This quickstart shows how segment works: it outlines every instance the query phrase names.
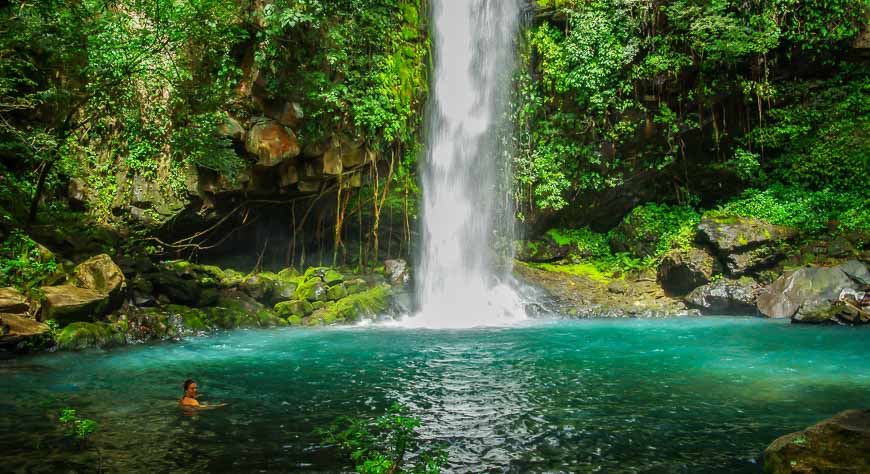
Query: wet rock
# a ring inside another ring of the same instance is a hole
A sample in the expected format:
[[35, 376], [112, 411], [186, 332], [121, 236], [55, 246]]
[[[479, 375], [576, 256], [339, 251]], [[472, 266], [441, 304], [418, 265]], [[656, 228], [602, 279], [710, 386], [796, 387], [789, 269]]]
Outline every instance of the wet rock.
[[73, 272], [73, 280], [76, 286], [93, 290], [108, 295], [112, 306], [106, 309], [111, 310], [121, 303], [126, 286], [126, 281], [123, 272], [107, 254], [100, 254], [85, 261], [76, 266]]
[[90, 348], [103, 348], [122, 345], [126, 344], [126, 338], [122, 329], [114, 325], [100, 322], [96, 323], [86, 322], [73, 322], [62, 329], [57, 336], [56, 341], [58, 349], [65, 350], [80, 350]]
[[745, 277], [738, 280], [721, 279], [697, 288], [687, 295], [685, 300], [690, 306], [698, 308], [705, 314], [735, 314], [744, 315], [757, 313], [756, 302], [756, 295], [759, 289], [757, 284], [754, 280]]
[[657, 279], [662, 286], [668, 293], [676, 295], [683, 295], [700, 286], [706, 284], [719, 269], [715, 257], [703, 249], [691, 248], [689, 249], [675, 249], [668, 253], [664, 258], [658, 268]]
[[197, 306], [202, 292], [202, 288], [194, 278], [186, 278], [171, 271], [163, 271], [147, 276], [153, 285], [155, 292], [161, 295], [165, 295], [170, 301], [175, 303], [192, 306]]
[[392, 292], [388, 285], [380, 285], [364, 292], [351, 295], [337, 301], [328, 303], [321, 308], [316, 310], [304, 322], [309, 325], [316, 325], [323, 324], [327, 325], [339, 323], [347, 324], [356, 322], [366, 318], [372, 318], [383, 314], [390, 308]]
[[4, 288], [0, 288], [0, 313], [12, 313], [16, 314], [25, 313], [29, 310], [30, 305], [26, 297], [13, 287], [6, 287]]
[[773, 225], [760, 220], [733, 216], [704, 216], [698, 226], [698, 232], [701, 239], [714, 247], [731, 275], [737, 276], [769, 266], [786, 256], [781, 242], [793, 239], [798, 234], [797, 230], [789, 227]]
[[108, 306], [108, 295], [91, 289], [81, 288], [71, 285], [62, 285], [58, 286], [41, 287], [45, 297], [41, 312], [41, 320], [53, 319], [61, 326], [74, 321], [88, 320], [104, 315]]
[[759, 311], [767, 317], [776, 318], [791, 318], [796, 322], [818, 321], [820, 317], [819, 311], [824, 311], [837, 301], [844, 290], [860, 291], [863, 286], [861, 282], [870, 280], [870, 273], [862, 262], [851, 261], [835, 267], [809, 267], [786, 272], [778, 279], [761, 291], [757, 300]]
[[410, 281], [410, 273], [406, 261], [402, 259], [390, 259], [384, 261], [384, 275], [393, 286], [402, 286], [406, 284]]
[[870, 471], [870, 409], [848, 410], [801, 431], [788, 434], [773, 441], [764, 452], [764, 471], [768, 474], [826, 473], [865, 473]]
[[272, 167], [300, 154], [300, 148], [294, 133], [275, 121], [266, 119], [258, 119], [248, 132], [245, 144], [246, 151], [258, 157], [257, 166]]
[[333, 269], [329, 269], [323, 274], [322, 278], [324, 282], [328, 285], [334, 285], [340, 283], [345, 279], [344, 275], [337, 271]]
[[276, 118], [283, 125], [296, 129], [301, 125], [301, 123], [305, 116], [304, 112], [300, 104], [296, 102], [285, 102], [279, 114]]
[[49, 326], [45, 324], [18, 314], [10, 314], [0, 312], [0, 347], [7, 348], [14, 348], [24, 341], [37, 341], [50, 335], [50, 330]]

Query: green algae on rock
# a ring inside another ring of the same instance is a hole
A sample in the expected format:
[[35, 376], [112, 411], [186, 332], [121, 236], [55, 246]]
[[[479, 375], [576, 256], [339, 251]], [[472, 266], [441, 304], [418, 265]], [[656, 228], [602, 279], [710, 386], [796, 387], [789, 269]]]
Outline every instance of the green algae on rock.
[[829, 473], [865, 473], [870, 471], [870, 409], [844, 411], [831, 418], [816, 424], [802, 431], [787, 434], [775, 440], [764, 450], [764, 471], [768, 474], [790, 474], [824, 472]]

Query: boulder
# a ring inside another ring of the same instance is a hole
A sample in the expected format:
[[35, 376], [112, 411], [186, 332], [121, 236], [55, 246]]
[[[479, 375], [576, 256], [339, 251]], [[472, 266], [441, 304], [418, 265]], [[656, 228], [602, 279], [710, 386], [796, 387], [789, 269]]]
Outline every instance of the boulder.
[[818, 311], [829, 307], [838, 300], [843, 290], [859, 291], [864, 285], [860, 282], [870, 280], [870, 273], [862, 262], [851, 261], [835, 267], [809, 267], [787, 272], [759, 293], [757, 301], [759, 311], [767, 317], [776, 318], [791, 318], [800, 323], [805, 317], [814, 321], [818, 320]]
[[220, 134], [233, 140], [240, 142], [244, 140], [245, 130], [239, 121], [227, 115], [219, 127], [218, 130]]
[[283, 125], [296, 129], [298, 128], [305, 116], [302, 108], [300, 104], [296, 102], [285, 102], [277, 119]]
[[257, 166], [272, 167], [281, 163], [288, 159], [298, 156], [300, 152], [300, 147], [294, 133], [275, 121], [267, 119], [259, 119], [252, 127], [248, 133], [245, 143], [245, 147], [248, 152], [258, 157]]
[[387, 312], [391, 305], [392, 293], [390, 287], [386, 285], [381, 285], [360, 293], [348, 296], [335, 302], [331, 302], [313, 312], [306, 320], [307, 325], [345, 323], [353, 323], [365, 318], [372, 318]]
[[100, 254], [85, 261], [76, 266], [73, 272], [73, 281], [77, 287], [90, 289], [108, 295], [113, 305], [117, 305], [121, 303], [126, 285], [125, 277], [122, 271], [107, 254]]
[[410, 279], [410, 274], [405, 260], [399, 259], [390, 259], [384, 261], [384, 275], [393, 286], [401, 286], [407, 284]]
[[691, 306], [700, 309], [703, 313], [720, 315], [725, 314], [736, 314], [745, 315], [757, 313], [756, 302], [757, 284], [754, 280], [745, 277], [738, 280], [721, 279], [695, 289], [685, 297], [685, 301]]
[[764, 471], [768, 474], [819, 473], [865, 473], [870, 471], [870, 408], [861, 410], [847, 410], [802, 431], [787, 434], [773, 441], [764, 451]]
[[102, 348], [122, 345], [126, 343], [126, 338], [121, 328], [111, 324], [106, 323], [74, 322], [63, 328], [57, 336], [56, 342], [58, 349], [65, 350], [78, 350], [97, 347]]
[[657, 275], [658, 281], [669, 294], [678, 295], [683, 295], [702, 285], [708, 283], [714, 274], [718, 272], [718, 263], [713, 255], [703, 249], [695, 248], [688, 249], [674, 249], [665, 256], [658, 268]]
[[13, 347], [17, 345], [22, 341], [32, 339], [37, 339], [49, 335], [51, 330], [49, 326], [41, 322], [20, 315], [4, 313], [0, 313], [0, 347]]
[[41, 320], [47, 320], [52, 319], [62, 326], [74, 321], [90, 320], [105, 314], [108, 307], [108, 295], [88, 288], [81, 288], [71, 285], [62, 285], [58, 286], [49, 286], [41, 288], [46, 298], [42, 307]]
[[29, 309], [29, 303], [26, 297], [13, 287], [6, 287], [4, 288], [0, 288], [0, 313], [16, 313], [14, 314], [26, 313]]
[[306, 300], [311, 302], [320, 301], [325, 301], [328, 297], [326, 285], [317, 279], [312, 279], [305, 282], [298, 287], [294, 296], [294, 299], [301, 300]]
[[338, 284], [328, 288], [327, 293], [327, 298], [332, 301], [340, 300], [348, 295], [348, 292], [344, 285]]
[[785, 256], [781, 243], [792, 239], [798, 234], [797, 230], [789, 227], [773, 225], [756, 219], [733, 216], [704, 216], [698, 226], [698, 235], [701, 240], [713, 246], [718, 254], [722, 258], [729, 273], [735, 277], [773, 264]]
[[310, 302], [303, 300], [292, 300], [290, 301], [282, 302], [275, 305], [274, 310], [277, 315], [284, 318], [288, 318], [292, 316], [303, 317], [312, 313], [315, 310]]
[[537, 263], [551, 262], [563, 259], [567, 257], [571, 250], [571, 245], [561, 245], [549, 234], [545, 234], [538, 238], [533, 240], [523, 241], [517, 241], [515, 248], [516, 258], [521, 261]]

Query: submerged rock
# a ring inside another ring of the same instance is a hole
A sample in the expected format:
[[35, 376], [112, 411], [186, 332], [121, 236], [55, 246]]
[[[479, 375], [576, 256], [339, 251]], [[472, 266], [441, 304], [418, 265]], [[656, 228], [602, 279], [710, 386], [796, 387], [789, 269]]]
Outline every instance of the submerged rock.
[[690, 306], [696, 307], [706, 314], [739, 314], [744, 315], [757, 313], [756, 302], [756, 297], [758, 290], [758, 285], [754, 280], [745, 277], [738, 280], [721, 279], [697, 288], [687, 295], [685, 299]]
[[683, 295], [702, 285], [706, 284], [718, 270], [718, 263], [713, 255], [703, 249], [692, 248], [688, 249], [675, 249], [668, 253], [664, 258], [658, 268], [657, 276], [658, 281], [668, 293], [676, 295]]
[[16, 289], [11, 287], [6, 287], [4, 288], [0, 288], [0, 313], [12, 313], [16, 314], [25, 313], [29, 310], [30, 306], [26, 297]]
[[829, 419], [825, 420], [802, 431], [792, 433], [782, 436], [769, 445], [764, 452], [764, 471], [768, 474], [827, 473], [866, 473], [870, 471], [870, 409], [844, 411]]

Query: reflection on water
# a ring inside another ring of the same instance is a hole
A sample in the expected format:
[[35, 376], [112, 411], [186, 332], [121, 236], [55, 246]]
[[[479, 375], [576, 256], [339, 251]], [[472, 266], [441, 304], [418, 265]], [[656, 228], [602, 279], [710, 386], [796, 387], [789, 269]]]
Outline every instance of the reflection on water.
[[[211, 338], [101, 352], [58, 354], [0, 362], [0, 444], [6, 469], [45, 472], [64, 470], [123, 472], [313, 472], [331, 472], [348, 468], [312, 431], [340, 416], [376, 416], [393, 400], [401, 401], [424, 421], [420, 433], [425, 440], [448, 443], [453, 472], [759, 472], [758, 455], [771, 440], [847, 408], [869, 405], [870, 371], [864, 360], [870, 332], [843, 328], [805, 328], [754, 319], [729, 318], [646, 321], [591, 321], [529, 324], [513, 328], [458, 331], [408, 330], [373, 327], [352, 329], [239, 331]], [[99, 421], [93, 449], [75, 454], [65, 445], [54, 420], [62, 407], [76, 407], [80, 415]], [[183, 379], [196, 378], [205, 402], [229, 402], [228, 407], [187, 417], [177, 408]]]

